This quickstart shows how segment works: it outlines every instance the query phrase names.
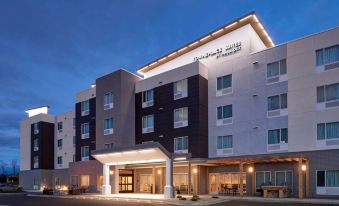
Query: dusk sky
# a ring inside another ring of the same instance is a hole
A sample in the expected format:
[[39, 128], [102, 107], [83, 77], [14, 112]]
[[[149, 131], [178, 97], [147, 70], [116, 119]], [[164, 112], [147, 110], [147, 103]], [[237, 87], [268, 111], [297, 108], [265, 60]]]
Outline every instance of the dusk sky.
[[255, 11], [276, 44], [280, 44], [301, 37], [339, 26], [339, 0], [328, 1], [324, 0], [315, 1], [309, 0], [302, 1], [288, 0], [281, 1], [263, 0], [256, 1], [242, 0], [227, 1], [217, 0], [196, 1], [190, 0], [167, 1], [159, 0], [55, 0], [0, 0], [0, 78], [1, 82], [0, 95], [0, 160], [19, 159], [19, 133], [20, 121], [26, 117], [24, 111], [28, 108], [41, 105], [49, 105], [51, 114], [56, 114], [75, 109], [75, 94], [87, 88], [100, 76], [122, 67], [133, 72], [139, 67], [251, 11]]

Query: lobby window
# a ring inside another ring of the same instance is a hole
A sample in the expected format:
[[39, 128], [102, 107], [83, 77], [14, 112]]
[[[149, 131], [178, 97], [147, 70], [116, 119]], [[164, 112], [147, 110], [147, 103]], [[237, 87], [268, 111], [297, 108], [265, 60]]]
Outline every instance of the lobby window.
[[58, 132], [62, 132], [63, 128], [63, 122], [58, 122], [57, 124]]
[[59, 149], [62, 149], [63, 144], [63, 140], [62, 139], [58, 139], [57, 141], [57, 145]]
[[89, 138], [89, 123], [84, 123], [82, 124], [81, 125], [81, 137], [82, 139], [86, 139]]
[[88, 179], [90, 179], [89, 175], [81, 175], [81, 180], [80, 184], [82, 184], [79, 186], [84, 187], [88, 187], [89, 185], [90, 180]]
[[268, 144], [275, 144], [288, 143], [288, 129], [286, 128], [282, 128], [280, 129], [268, 130]]
[[63, 163], [63, 157], [62, 156], [58, 156], [57, 159], [57, 163], [58, 165], [62, 165]]
[[174, 100], [182, 98], [187, 97], [188, 94], [187, 79], [182, 79], [184, 80], [177, 81], [173, 83], [174, 99]]
[[33, 150], [34, 151], [38, 151], [39, 149], [39, 139], [37, 138], [35, 138], [33, 142], [33, 147], [34, 145]]
[[232, 74], [231, 74], [220, 77], [217, 77], [217, 96], [221, 96], [232, 92]]
[[153, 89], [152, 89], [142, 92], [142, 108], [149, 107], [149, 106], [153, 106], [154, 102], [154, 94]]
[[255, 181], [256, 185], [256, 189], [261, 189], [261, 185], [262, 186], [268, 185], [271, 181], [271, 172], [269, 171], [257, 171], [255, 174], [256, 177]]
[[78, 187], [79, 185], [79, 177], [77, 176], [72, 175], [71, 178], [71, 185], [74, 187]]
[[89, 150], [89, 146], [84, 146], [82, 147], [81, 148], [81, 161], [84, 161], [89, 160], [89, 152], [90, 154]]
[[327, 170], [325, 171], [317, 171], [317, 187], [339, 187], [339, 170]]
[[217, 126], [229, 124], [233, 123], [233, 106], [231, 105], [224, 105], [226, 106], [221, 106], [217, 107]]
[[287, 107], [287, 93], [282, 94], [268, 97], [267, 99], [268, 105], [268, 111], [283, 109], [286, 109]]
[[90, 104], [89, 100], [88, 100], [81, 102], [81, 116], [85, 116], [89, 114], [89, 104]]
[[339, 45], [334, 45], [336, 46], [333, 46], [316, 50], [316, 66], [324, 65], [339, 61]]
[[39, 124], [38, 123], [34, 123], [33, 126], [33, 128], [34, 134], [38, 134], [39, 132]]
[[333, 139], [339, 139], [339, 122], [333, 122], [329, 123], [323, 123], [317, 124], [317, 138], [318, 140]]
[[233, 146], [233, 139], [232, 135], [227, 135], [225, 136], [218, 136], [217, 139], [217, 149], [225, 149], [232, 148]]
[[178, 128], [188, 126], [188, 108], [186, 107], [182, 108], [176, 109], [174, 111], [174, 128]]
[[38, 156], [34, 156], [33, 161], [33, 168], [36, 168], [34, 169], [39, 168], [39, 157]]
[[145, 133], [149, 133], [154, 131], [154, 117], [153, 115], [149, 115], [147, 116], [143, 116], [142, 121], [142, 128], [143, 128], [142, 132]]
[[186, 136], [182, 137], [180, 137], [174, 138], [174, 153], [187, 153], [188, 151], [188, 137]]
[[113, 95], [110, 91], [108, 94], [107, 92], [104, 96], [104, 110], [107, 110], [113, 108]]
[[339, 99], [339, 83], [335, 83], [337, 84], [332, 84], [328, 85], [320, 86], [317, 87], [317, 101], [318, 103], [325, 102], [335, 101]]
[[112, 143], [108, 143], [104, 144], [104, 149], [112, 149], [114, 144]]
[[114, 134], [113, 133], [113, 118], [108, 118], [104, 120], [104, 135]]
[[276, 179], [275, 177], [276, 183], [275, 181], [277, 187], [278, 186], [282, 186], [287, 185], [289, 189], [290, 189], [294, 188], [292, 186], [293, 178], [292, 171], [276, 171], [275, 176], [276, 174]]

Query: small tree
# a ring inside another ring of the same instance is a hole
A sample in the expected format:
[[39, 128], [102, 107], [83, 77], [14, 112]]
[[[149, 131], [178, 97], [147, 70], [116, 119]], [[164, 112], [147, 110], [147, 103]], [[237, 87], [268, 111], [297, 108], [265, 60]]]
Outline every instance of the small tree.
[[0, 168], [1, 174], [5, 174], [7, 165], [2, 159], [0, 162]]
[[17, 160], [15, 159], [13, 159], [11, 163], [13, 175], [15, 175], [17, 172], [18, 165], [17, 164]]

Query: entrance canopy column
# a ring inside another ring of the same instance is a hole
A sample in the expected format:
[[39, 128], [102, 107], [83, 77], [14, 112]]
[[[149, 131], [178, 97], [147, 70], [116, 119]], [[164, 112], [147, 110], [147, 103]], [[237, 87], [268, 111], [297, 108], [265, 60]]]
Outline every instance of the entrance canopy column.
[[172, 158], [168, 158], [166, 161], [166, 184], [164, 190], [164, 195], [165, 199], [169, 199], [174, 197], [173, 179], [173, 162]]
[[110, 166], [106, 164], [104, 164], [103, 167], [103, 180], [102, 193], [103, 195], [107, 195], [111, 194], [110, 176]]

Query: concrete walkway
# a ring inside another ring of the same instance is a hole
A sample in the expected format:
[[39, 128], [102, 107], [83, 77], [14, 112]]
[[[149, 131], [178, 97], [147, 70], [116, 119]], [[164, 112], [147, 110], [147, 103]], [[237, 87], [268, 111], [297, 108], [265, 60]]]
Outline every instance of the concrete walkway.
[[256, 202], [293, 203], [316, 204], [320, 204], [339, 205], [339, 200], [333, 199], [309, 199], [287, 198], [273, 198], [251, 197], [227, 196], [218, 196], [218, 198], [212, 198], [212, 195], [199, 195], [200, 201], [192, 201], [190, 200], [192, 196], [182, 195], [184, 197], [188, 200], [179, 200], [178, 198], [168, 199], [164, 199], [164, 196], [161, 194], [148, 194], [130, 193], [128, 194], [116, 194], [108, 195], [94, 194], [72, 195], [60, 195], [62, 196], [55, 195], [47, 196], [49, 195], [33, 194], [28, 194], [27, 196], [37, 197], [56, 198], [63, 198], [82, 199], [101, 200], [124, 201], [134, 201], [148, 203], [154, 203], [156, 202], [161, 203], [165, 203], [175, 205], [211, 205], [229, 201], [233, 200], [242, 201]]

